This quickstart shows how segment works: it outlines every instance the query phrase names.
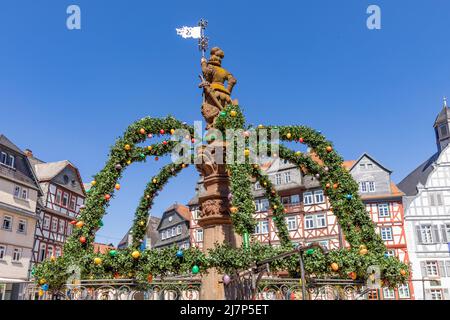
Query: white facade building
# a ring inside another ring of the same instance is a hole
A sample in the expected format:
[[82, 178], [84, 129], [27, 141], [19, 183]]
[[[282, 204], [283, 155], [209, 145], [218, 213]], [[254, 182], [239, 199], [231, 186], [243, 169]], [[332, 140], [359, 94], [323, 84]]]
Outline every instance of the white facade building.
[[399, 188], [406, 194], [404, 201], [405, 209], [405, 220], [407, 241], [411, 266], [415, 296], [417, 300], [450, 300], [449, 292], [450, 288], [450, 157], [449, 139], [450, 135], [449, 125], [450, 121], [450, 110], [445, 103], [444, 107], [438, 116], [434, 125], [438, 152], [428, 159], [412, 172], [399, 184]]

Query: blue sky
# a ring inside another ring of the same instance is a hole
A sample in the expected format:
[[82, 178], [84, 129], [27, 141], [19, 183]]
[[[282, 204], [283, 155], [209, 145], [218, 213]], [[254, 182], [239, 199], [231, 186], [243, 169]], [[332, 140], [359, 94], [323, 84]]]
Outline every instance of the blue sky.
[[[442, 105], [442, 97], [450, 94], [450, 35], [449, 20], [450, 4], [447, 0], [421, 1], [342, 0], [290, 1], [239, 1], [213, 2], [197, 1], [15, 0], [3, 0], [0, 6], [0, 131], [22, 148], [31, 148], [36, 156], [46, 161], [68, 159], [77, 165], [86, 181], [104, 166], [109, 147], [133, 121], [148, 115], [158, 117], [170, 114], [189, 123], [200, 119], [201, 91], [197, 88], [200, 56], [194, 40], [185, 40], [176, 35], [175, 28], [185, 25], [195, 25], [201, 16], [209, 20], [208, 34], [211, 44], [221, 46], [225, 52], [224, 65], [239, 79], [234, 94], [244, 109], [249, 123], [305, 124], [320, 130], [331, 140], [346, 159], [354, 159], [366, 151], [394, 171], [393, 178], [397, 182], [436, 150], [432, 124]], [[121, 183], [122, 187], [104, 219], [105, 226], [99, 231], [98, 241], [117, 242], [130, 226], [136, 205], [146, 183], [164, 162], [151, 160], [144, 165], [131, 166]], [[197, 174], [192, 167], [169, 184], [160, 195], [152, 211], [157, 216], [174, 201], [184, 203], [192, 197]], [[69, 31], [66, 27], [66, 9], [71, 3], [81, 7], [82, 30]], [[366, 8], [371, 4], [380, 5], [382, 12], [382, 30], [366, 29]]]

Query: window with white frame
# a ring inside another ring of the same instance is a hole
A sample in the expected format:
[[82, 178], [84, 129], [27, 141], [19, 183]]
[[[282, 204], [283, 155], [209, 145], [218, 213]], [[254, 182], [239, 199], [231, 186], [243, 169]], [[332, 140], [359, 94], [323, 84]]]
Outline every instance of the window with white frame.
[[56, 257], [60, 257], [61, 255], [61, 248], [60, 247], [56, 247], [55, 251], [55, 255]]
[[52, 232], [56, 232], [57, 231], [58, 223], [58, 219], [54, 217], [53, 216], [51, 223], [51, 230]]
[[267, 234], [269, 232], [268, 227], [268, 220], [262, 220], [264, 221], [260, 221], [261, 229], [261, 233], [263, 234]]
[[297, 230], [297, 217], [295, 216], [291, 217], [287, 217], [286, 220], [287, 227], [289, 231], [293, 231]]
[[447, 225], [444, 225], [445, 238], [447, 242], [450, 242], [450, 224], [445, 224]]
[[76, 204], [76, 196], [74, 196], [72, 195], [70, 199], [69, 209], [73, 211], [75, 210]]
[[61, 190], [57, 190], [56, 195], [55, 203], [59, 205], [61, 204], [62, 192]]
[[280, 174], [276, 174], [275, 177], [275, 183], [276, 185], [280, 185], [282, 182], [282, 175]]
[[20, 194], [20, 192], [21, 188], [19, 186], [15, 186], [14, 191], [14, 196], [15, 198], [19, 198]]
[[44, 261], [46, 254], [46, 244], [44, 243], [43, 242], [40, 246], [38, 259], [40, 263], [41, 262]]
[[283, 197], [281, 198], [283, 205], [288, 205], [292, 202], [290, 202], [291, 198], [288, 196]]
[[58, 232], [62, 234], [64, 234], [65, 226], [65, 221], [62, 219], [59, 220]]
[[321, 228], [326, 227], [327, 223], [326, 222], [326, 215], [324, 214], [319, 214], [315, 215], [316, 224], [316, 228]]
[[174, 227], [172, 227], [171, 231], [171, 235], [172, 237], [176, 236], [176, 228]]
[[69, 194], [65, 192], [64, 192], [62, 200], [62, 206], [67, 208], [68, 206]]
[[7, 154], [5, 152], [1, 152], [0, 157], [0, 163], [2, 163], [6, 165], [7, 159]]
[[383, 288], [383, 295], [384, 299], [395, 299], [395, 292], [393, 288], [390, 288], [387, 287]]
[[433, 236], [432, 231], [433, 233], [432, 225], [420, 225], [419, 229], [420, 231], [420, 237], [421, 243], [426, 244], [433, 243]]
[[443, 300], [443, 296], [442, 291], [441, 289], [430, 289], [430, 299], [433, 300]]
[[25, 234], [26, 232], [27, 221], [23, 219], [20, 219], [18, 225], [17, 233], [21, 233]]
[[304, 220], [305, 225], [305, 229], [313, 229], [314, 227], [314, 217], [311, 215], [307, 215], [308, 216], [305, 216]]
[[290, 183], [291, 181], [291, 173], [290, 171], [286, 171], [284, 174], [284, 180], [286, 184]]
[[382, 203], [377, 205], [378, 211], [378, 216], [381, 217], [389, 217], [390, 215], [389, 204], [387, 203]]
[[375, 185], [374, 181], [361, 181], [360, 183], [359, 181], [360, 191], [361, 193], [374, 192], [375, 192]]
[[0, 260], [3, 260], [6, 254], [6, 246], [2, 245], [0, 245]]
[[15, 157], [4, 152], [1, 152], [0, 157], [0, 162], [5, 165], [10, 167], [13, 168], [15, 167]]
[[309, 205], [313, 203], [313, 196], [312, 192], [304, 192], [303, 195], [303, 201], [305, 205]]
[[202, 242], [203, 240], [203, 229], [197, 229], [196, 232], [196, 241], [198, 242]]
[[305, 223], [305, 229], [323, 228], [327, 226], [326, 218], [325, 214], [318, 214], [314, 215], [305, 215], [305, 219], [304, 217]]
[[323, 203], [324, 201], [324, 195], [323, 190], [316, 190], [318, 191], [314, 191], [314, 197], [315, 203], [320, 204], [318, 203]]
[[166, 239], [166, 235], [165, 231], [163, 231], [159, 234], [161, 235], [161, 240], [165, 240]]
[[426, 261], [425, 264], [426, 275], [429, 276], [439, 276], [439, 269], [438, 262], [436, 261]]
[[268, 232], [268, 220], [264, 220], [257, 222], [257, 223], [255, 227], [255, 234], [267, 234]]
[[20, 262], [22, 253], [22, 249], [20, 248], [14, 248], [13, 252], [12, 261], [15, 262]]
[[381, 227], [380, 230], [380, 234], [383, 241], [386, 241], [393, 240], [393, 238], [392, 227]]
[[261, 190], [262, 188], [260, 183], [259, 182], [258, 180], [254, 185], [254, 189], [257, 190]]
[[268, 199], [264, 198], [263, 199], [259, 199], [255, 200], [255, 203], [256, 211], [259, 212], [267, 211], [269, 208], [269, 203]]
[[373, 168], [373, 164], [371, 163], [367, 163], [367, 169], [370, 170]]
[[49, 258], [53, 256], [54, 254], [53, 246], [48, 246], [47, 251], [47, 258]]
[[5, 216], [3, 217], [2, 228], [5, 230], [12, 230], [12, 217], [10, 216]]
[[406, 283], [405, 285], [400, 285], [398, 288], [398, 292], [399, 298], [403, 299], [410, 298], [410, 292], [409, 287]]
[[43, 221], [43, 228], [45, 229], [49, 229], [50, 225], [50, 217], [46, 215], [45, 214]]
[[73, 225], [69, 223], [70, 224], [67, 224], [66, 234], [69, 235], [71, 235], [73, 230]]
[[293, 194], [295, 195], [291, 195], [291, 204], [296, 204], [300, 203], [300, 196], [297, 194]]
[[194, 220], [198, 220], [200, 217], [200, 210], [197, 208], [192, 211], [193, 218]]
[[182, 232], [182, 227], [183, 226], [179, 225], [177, 227], [177, 235], [180, 235]]

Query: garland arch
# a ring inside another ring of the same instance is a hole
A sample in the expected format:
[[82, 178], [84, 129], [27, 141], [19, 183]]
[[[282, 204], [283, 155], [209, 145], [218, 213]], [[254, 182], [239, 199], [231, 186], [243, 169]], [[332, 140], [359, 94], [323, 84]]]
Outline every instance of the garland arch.
[[[251, 245], [233, 249], [225, 244], [219, 245], [205, 253], [196, 248], [180, 250], [175, 247], [152, 250], [138, 250], [140, 242], [145, 232], [149, 210], [157, 193], [168, 180], [188, 165], [181, 163], [172, 163], [166, 166], [148, 183], [135, 214], [133, 226], [133, 245], [129, 248], [104, 254], [93, 253], [91, 245], [106, 209], [114, 193], [124, 169], [133, 162], [144, 161], [147, 156], [162, 156], [172, 151], [179, 141], [166, 141], [146, 147], [135, 146], [146, 140], [149, 134], [163, 136], [182, 128], [190, 133], [186, 138], [194, 139], [194, 128], [171, 117], [162, 119], [144, 118], [129, 126], [122, 138], [118, 139], [112, 148], [106, 165], [94, 178], [94, 183], [87, 196], [85, 208], [81, 211], [73, 233], [64, 246], [64, 256], [48, 260], [37, 266], [33, 272], [37, 283], [51, 290], [59, 290], [69, 277], [68, 266], [75, 264], [80, 265], [82, 278], [102, 278], [133, 277], [143, 285], [152, 281], [153, 277], [171, 274], [193, 274], [202, 273], [213, 267], [224, 273], [247, 268], [256, 261], [273, 257], [293, 248], [284, 218], [285, 210], [277, 191], [258, 165], [249, 163], [248, 155], [244, 164], [226, 164], [230, 177], [231, 217], [236, 232], [242, 235], [253, 233], [255, 222], [253, 215], [255, 210], [251, 188], [253, 179], [257, 180], [265, 189], [277, 228], [281, 246], [275, 247], [252, 241]], [[303, 252], [306, 272], [314, 276], [326, 276], [357, 279], [366, 279], [368, 266], [376, 265], [380, 267], [383, 284], [392, 287], [405, 282], [409, 276], [409, 268], [395, 257], [385, 257], [385, 247], [381, 239], [375, 232], [373, 224], [358, 194], [358, 185], [342, 165], [342, 159], [335, 151], [332, 144], [319, 132], [304, 126], [259, 126], [255, 130], [279, 130], [281, 141], [305, 143], [319, 159], [314, 159], [310, 156], [280, 144], [278, 157], [288, 161], [318, 180], [328, 198], [349, 246], [326, 253], [318, 250]], [[215, 128], [224, 131], [228, 129], [245, 129], [245, 119], [238, 105], [229, 105], [222, 111], [215, 124]], [[288, 270], [294, 274], [299, 270], [298, 259], [288, 258], [271, 262], [271, 271]], [[234, 144], [234, 148], [248, 146], [248, 139], [244, 139], [244, 145]]]

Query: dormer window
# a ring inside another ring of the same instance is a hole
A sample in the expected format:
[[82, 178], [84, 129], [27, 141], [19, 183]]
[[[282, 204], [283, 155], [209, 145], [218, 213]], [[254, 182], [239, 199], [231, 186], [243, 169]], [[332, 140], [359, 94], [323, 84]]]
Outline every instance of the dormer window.
[[439, 126], [440, 135], [442, 136], [446, 136], [448, 135], [448, 131], [447, 124], [443, 124]]
[[15, 166], [15, 157], [4, 152], [1, 152], [0, 157], [0, 163], [1, 163], [12, 168], [16, 167]]

